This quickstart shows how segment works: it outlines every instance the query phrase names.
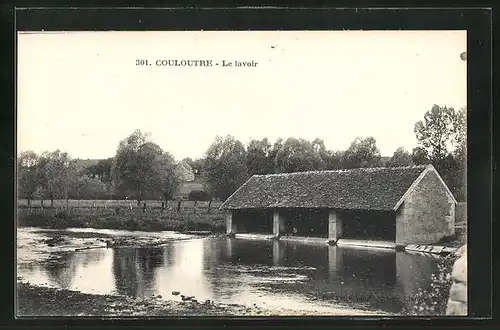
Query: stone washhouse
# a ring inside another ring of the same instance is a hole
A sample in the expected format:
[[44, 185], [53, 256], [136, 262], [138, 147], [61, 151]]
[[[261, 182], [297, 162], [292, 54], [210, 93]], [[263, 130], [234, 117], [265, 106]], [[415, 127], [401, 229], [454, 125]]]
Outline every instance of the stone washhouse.
[[231, 236], [243, 233], [263, 234], [277, 239], [312, 238], [318, 239], [334, 244], [345, 242], [368, 241], [376, 245], [382, 243], [387, 247], [405, 246], [411, 244], [434, 244], [443, 238], [454, 234], [455, 209], [457, 202], [439, 174], [432, 165], [386, 168], [369, 168], [328, 171], [317, 171], [264, 175], [254, 175], [229, 197], [220, 207], [227, 212], [227, 234]]

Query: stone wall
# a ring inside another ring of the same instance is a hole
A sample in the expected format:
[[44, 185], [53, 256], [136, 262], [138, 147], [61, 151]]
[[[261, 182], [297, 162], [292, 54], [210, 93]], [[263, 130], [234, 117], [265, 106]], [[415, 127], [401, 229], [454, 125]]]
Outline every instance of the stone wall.
[[450, 294], [446, 314], [449, 315], [460, 315], [462, 316], [467, 315], [467, 298], [468, 294], [467, 277], [467, 246], [465, 245], [458, 250], [457, 250], [456, 254], [459, 258], [455, 262], [451, 276], [452, 280], [452, 284], [450, 290]]
[[444, 237], [454, 235], [455, 204], [453, 200], [449, 195], [434, 171], [429, 171], [403, 203], [396, 213], [396, 244], [400, 245], [411, 244], [432, 244], [437, 242]]
[[466, 225], [467, 221], [467, 206], [466, 202], [459, 202], [456, 207], [456, 213], [455, 224], [458, 225]]

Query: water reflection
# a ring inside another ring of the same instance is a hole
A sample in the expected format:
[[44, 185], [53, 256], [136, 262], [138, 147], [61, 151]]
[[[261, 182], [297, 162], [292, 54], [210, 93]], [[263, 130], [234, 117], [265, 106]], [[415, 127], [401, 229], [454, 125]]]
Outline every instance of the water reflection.
[[96, 249], [67, 254], [57, 265], [40, 268], [22, 268], [17, 271], [33, 283], [80, 290], [84, 292], [110, 293], [115, 292], [123, 295], [146, 297], [159, 293], [166, 299], [181, 299], [172, 295], [171, 291], [179, 291], [183, 294], [196, 296], [199, 300], [210, 299], [232, 303], [253, 304], [307, 310], [334, 307], [357, 308], [395, 313], [411, 309], [412, 299], [419, 289], [427, 289], [430, 285], [430, 277], [436, 268], [436, 260], [426, 256], [380, 250], [369, 250], [285, 241], [265, 241], [223, 238], [208, 238], [173, 242], [160, 248], [138, 248]]
[[204, 240], [195, 240], [189, 241], [177, 242], [164, 247], [167, 254], [170, 258], [168, 267], [157, 268], [155, 273], [156, 277], [155, 285], [159, 293], [169, 298], [175, 298], [171, 294], [172, 291], [179, 291], [186, 295], [194, 295], [199, 299], [210, 299], [212, 296], [211, 286], [204, 272], [204, 266], [207, 262], [204, 257], [206, 255]]
[[113, 257], [113, 272], [115, 280], [116, 292], [124, 295], [145, 297], [153, 295], [155, 292], [154, 282], [155, 278], [155, 269], [163, 266], [164, 260], [164, 254], [162, 249], [156, 248], [120, 248], [114, 250]]
[[97, 249], [93, 250], [88, 250], [82, 253], [68, 253], [62, 256], [59, 262], [45, 266], [41, 271], [37, 272], [38, 276], [35, 282], [43, 282], [50, 285], [66, 289], [74, 289], [88, 292], [105, 293], [109, 293], [113, 291], [114, 287], [114, 282], [113, 275], [110, 271], [110, 267], [112, 263], [112, 250]]
[[[371, 309], [379, 309], [395, 313], [409, 309], [413, 302], [412, 298], [420, 288], [427, 288], [430, 284], [430, 276], [436, 269], [436, 260], [431, 257], [406, 253], [399, 253], [389, 250], [371, 250], [356, 248], [304, 244], [299, 242], [270, 242], [266, 245], [261, 242], [232, 239], [225, 242], [226, 250], [232, 253], [227, 256], [231, 262], [252, 267], [260, 277], [260, 283], [254, 284], [269, 292], [299, 293], [302, 297], [316, 301], [334, 302], [360, 306]], [[266, 281], [266, 276], [282, 279], [280, 281]], [[287, 282], [286, 277], [297, 280]], [[270, 268], [264, 266], [275, 266]]]

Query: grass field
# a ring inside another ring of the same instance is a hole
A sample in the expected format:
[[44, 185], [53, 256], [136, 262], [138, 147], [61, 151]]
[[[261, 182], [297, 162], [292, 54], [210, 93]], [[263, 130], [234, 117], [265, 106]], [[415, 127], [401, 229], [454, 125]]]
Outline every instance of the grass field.
[[[212, 202], [209, 209], [209, 202], [181, 201], [180, 206], [178, 201], [169, 201], [164, 209], [162, 209], [162, 201], [156, 200], [144, 200], [139, 207], [136, 200], [68, 200], [68, 208], [66, 208], [66, 200], [54, 200], [54, 207], [50, 207], [50, 200], [43, 200], [44, 209], [40, 200], [32, 200], [30, 209], [26, 200], [21, 198], [18, 202], [17, 222], [18, 226], [27, 226], [56, 228], [83, 227], [109, 229], [120, 229], [154, 231], [171, 230], [178, 231], [209, 230], [213, 232], [225, 232], [225, 222], [223, 213], [219, 209], [221, 202], [217, 201]], [[146, 202], [146, 210], [142, 209]]]

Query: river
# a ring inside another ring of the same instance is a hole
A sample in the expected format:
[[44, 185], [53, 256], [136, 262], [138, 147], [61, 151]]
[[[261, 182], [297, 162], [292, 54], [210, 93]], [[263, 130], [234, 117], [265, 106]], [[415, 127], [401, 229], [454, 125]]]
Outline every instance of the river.
[[[36, 260], [40, 256], [25, 249], [37, 234], [28, 230], [18, 229], [18, 260], [25, 260], [18, 268], [18, 277], [33, 284], [97, 294], [120, 294], [135, 297], [146, 297], [161, 295], [164, 300], [181, 300], [180, 296], [171, 295], [173, 291], [179, 291], [182, 295], [194, 296], [199, 300], [209, 299], [214, 301], [272, 308], [276, 307], [309, 311], [344, 311], [348, 316], [351, 310], [361, 310], [378, 314], [411, 314], [419, 308], [417, 298], [431, 290], [431, 274], [436, 272], [438, 258], [426, 255], [380, 249], [380, 250], [329, 246], [286, 241], [254, 240], [220, 237], [187, 237], [176, 233], [150, 234], [185, 238], [169, 242], [159, 247], [137, 248], [101, 248], [65, 253], [57, 263], [38, 263], [26, 262], [26, 258]], [[94, 231], [108, 234], [114, 231]]]

